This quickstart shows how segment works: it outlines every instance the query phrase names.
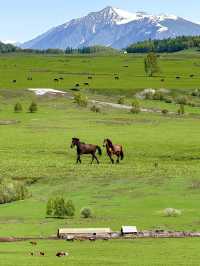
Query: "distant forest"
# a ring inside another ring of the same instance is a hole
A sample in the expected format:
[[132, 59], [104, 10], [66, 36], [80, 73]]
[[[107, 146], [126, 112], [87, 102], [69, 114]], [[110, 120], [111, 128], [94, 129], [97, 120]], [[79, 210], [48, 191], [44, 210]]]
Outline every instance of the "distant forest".
[[109, 54], [113, 53], [117, 53], [118, 51], [112, 48], [108, 47], [101, 46], [97, 46], [85, 47], [77, 49], [70, 48], [66, 48], [66, 50], [56, 49], [39, 50], [35, 49], [23, 49], [13, 46], [15, 45], [9, 44], [5, 44], [0, 42], [0, 53], [22, 52], [26, 53], [43, 54], [88, 54], [105, 53]]
[[200, 36], [196, 36], [190, 37], [183, 36], [172, 39], [170, 37], [169, 39], [157, 40], [148, 40], [134, 44], [131, 45], [125, 50], [129, 53], [146, 53], [151, 52], [162, 53], [166, 52], [169, 53], [181, 51], [186, 49], [195, 48], [199, 49], [200, 51]]

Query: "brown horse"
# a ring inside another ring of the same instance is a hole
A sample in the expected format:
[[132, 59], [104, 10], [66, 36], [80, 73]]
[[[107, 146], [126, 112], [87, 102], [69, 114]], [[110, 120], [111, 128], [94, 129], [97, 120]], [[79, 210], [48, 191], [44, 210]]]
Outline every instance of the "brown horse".
[[82, 142], [77, 138], [72, 138], [71, 148], [73, 148], [75, 145], [77, 148], [77, 163], [81, 163], [81, 159], [80, 156], [84, 154], [90, 154], [92, 155], [92, 159], [91, 164], [93, 163], [94, 159], [96, 160], [99, 165], [99, 161], [96, 155], [96, 151], [98, 151], [98, 154], [101, 155], [102, 155], [102, 153], [101, 148], [97, 145], [90, 144], [86, 144]]
[[114, 164], [114, 158], [113, 160], [112, 156], [115, 155], [117, 156], [117, 160], [116, 163], [119, 163], [120, 157], [122, 161], [124, 157], [124, 155], [122, 145], [115, 144], [115, 146], [110, 139], [105, 139], [103, 143], [103, 146], [106, 147], [107, 153], [107, 154], [109, 157], [112, 163]]

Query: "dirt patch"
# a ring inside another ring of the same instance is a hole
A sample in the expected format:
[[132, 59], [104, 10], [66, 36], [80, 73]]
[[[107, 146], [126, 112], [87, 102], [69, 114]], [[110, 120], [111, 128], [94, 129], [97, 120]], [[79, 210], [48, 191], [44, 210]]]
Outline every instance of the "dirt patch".
[[0, 125], [13, 125], [21, 123], [20, 121], [16, 120], [0, 120]]

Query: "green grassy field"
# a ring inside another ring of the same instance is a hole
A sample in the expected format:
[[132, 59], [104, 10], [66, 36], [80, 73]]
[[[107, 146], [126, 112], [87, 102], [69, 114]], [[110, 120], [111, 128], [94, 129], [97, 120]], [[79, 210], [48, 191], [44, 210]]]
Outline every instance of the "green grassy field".
[[[131, 95], [136, 90], [144, 88], [159, 88], [182, 89], [194, 89], [198, 88], [200, 80], [200, 53], [195, 53], [185, 53], [166, 55], [160, 55], [160, 64], [161, 72], [158, 77], [150, 78], [145, 76], [144, 71], [144, 55], [87, 56], [50, 56], [28, 55], [1, 55], [0, 60], [0, 88], [21, 88], [34, 87], [61, 88], [67, 90], [73, 88], [77, 82], [80, 84], [82, 89], [89, 89], [83, 84], [88, 81], [88, 76], [92, 75], [93, 79], [89, 81], [89, 88], [102, 94], [124, 94]], [[63, 76], [64, 80], [59, 82], [58, 84], [54, 82], [54, 78], [58, 78]], [[119, 80], [114, 80], [114, 73], [120, 76]], [[33, 78], [32, 82], [27, 80], [29, 76]], [[16, 84], [11, 83], [14, 79], [18, 80]], [[160, 82], [162, 77], [166, 78], [164, 82]], [[176, 76], [181, 76], [180, 80], [176, 80]], [[195, 75], [193, 78], [190, 78], [191, 73]]]
[[[171, 88], [180, 94], [182, 88], [184, 93], [198, 87], [200, 68], [193, 63], [200, 64], [200, 57], [181, 53], [177, 55], [163, 55], [161, 65], [166, 77], [166, 84], [160, 84], [160, 78], [145, 78], [143, 71], [143, 60], [142, 56], [95, 57], [0, 56], [0, 121], [20, 121], [12, 125], [0, 125], [0, 152], [1, 178], [10, 178], [27, 183], [32, 196], [24, 200], [0, 206], [0, 236], [43, 236], [56, 235], [58, 227], [105, 227], [110, 227], [114, 230], [119, 230], [122, 225], [136, 225], [140, 230], [160, 228], [175, 230], [200, 231], [200, 176], [200, 143], [199, 139], [200, 125], [200, 113], [199, 108], [186, 107], [186, 115], [182, 117], [175, 115], [165, 115], [146, 113], [135, 115], [127, 111], [103, 108], [100, 113], [92, 113], [89, 108], [80, 108], [69, 99], [60, 97], [36, 97], [25, 89], [31, 87], [55, 87], [54, 77], [64, 76], [64, 81], [58, 83], [56, 88], [71, 89], [75, 83], [87, 81], [88, 73], [96, 74], [91, 82], [95, 93], [83, 88], [90, 98], [94, 97], [116, 101], [119, 94], [131, 94], [140, 88], [161, 87]], [[56, 250], [67, 248], [72, 255], [64, 260], [69, 260], [70, 265], [86, 265], [89, 259], [91, 265], [131, 265], [135, 259], [135, 265], [198, 265], [197, 247], [197, 239], [186, 240], [141, 240], [134, 242], [101, 242], [93, 244], [76, 243], [71, 246], [63, 242], [41, 242], [41, 248], [50, 253], [49, 258], [31, 258], [26, 254], [30, 248], [26, 243], [0, 245], [0, 261], [4, 265], [63, 265], [52, 258]], [[104, 149], [100, 165], [90, 165], [90, 158], [84, 156], [82, 165], [75, 165], [76, 151], [70, 149], [71, 138], [75, 136], [86, 142], [101, 145], [105, 137], [111, 138], [113, 142], [123, 144], [125, 152], [125, 158], [120, 165], [111, 165]], [[60, 194], [66, 199], [72, 199], [76, 207], [76, 216], [71, 219], [54, 219], [46, 218], [46, 203], [48, 198]], [[174, 104], [168, 104], [157, 101], [141, 101], [143, 106], [169, 109], [175, 111], [179, 108]], [[182, 215], [175, 217], [164, 217], [163, 210], [169, 207], [182, 210]], [[94, 211], [94, 217], [90, 219], [80, 218], [80, 209], [88, 206]], [[26, 112], [32, 99], [36, 100], [39, 108], [38, 113], [32, 114]], [[15, 114], [12, 109], [17, 101], [21, 102], [24, 109], [22, 113]], [[120, 73], [120, 80], [116, 81], [112, 78], [115, 72]], [[30, 71], [34, 81], [26, 81]], [[175, 80], [176, 75], [183, 77], [179, 81]], [[130, 68], [123, 68], [123, 64], [130, 64]], [[17, 79], [17, 84], [12, 84], [11, 79]], [[190, 73], [196, 74], [193, 79], [189, 78]], [[74, 74], [63, 74], [64, 70]], [[17, 256], [18, 264], [13, 264]], [[110, 74], [105, 77], [103, 73]]]

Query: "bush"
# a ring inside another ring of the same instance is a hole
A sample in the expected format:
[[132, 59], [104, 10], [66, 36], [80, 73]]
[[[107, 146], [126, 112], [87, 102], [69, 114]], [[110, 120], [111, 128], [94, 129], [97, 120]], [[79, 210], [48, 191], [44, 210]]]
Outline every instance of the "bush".
[[92, 210], [89, 208], [83, 208], [81, 211], [81, 217], [83, 218], [87, 218], [85, 219], [90, 218], [94, 215], [92, 215]]
[[188, 98], [185, 96], [181, 96], [176, 98], [176, 103], [182, 105], [187, 105], [188, 103]]
[[20, 111], [21, 113], [23, 109], [21, 103], [20, 104], [19, 102], [15, 104], [14, 108], [14, 112], [19, 113]]
[[166, 115], [170, 112], [166, 109], [163, 109], [162, 112], [163, 115]]
[[138, 114], [141, 110], [140, 109], [140, 105], [138, 101], [136, 100], [135, 99], [132, 103], [131, 113], [136, 114]]
[[94, 105], [89, 109], [93, 112], [100, 113], [101, 111], [102, 110], [98, 107]]
[[184, 115], [185, 113], [185, 106], [182, 104], [180, 104], [180, 106], [178, 110], [178, 115]]
[[9, 203], [11, 202], [25, 199], [28, 195], [28, 192], [24, 184], [15, 181], [4, 179], [0, 181], [0, 204]]
[[155, 94], [154, 94], [152, 99], [155, 100], [160, 100], [160, 101], [164, 100], [164, 94], [162, 92], [156, 91]]
[[120, 104], [125, 104], [125, 97], [121, 97], [119, 98], [117, 103]]
[[74, 102], [80, 106], [83, 107], [87, 107], [88, 103], [88, 98], [84, 95], [83, 95], [80, 93], [75, 93], [74, 96]]
[[181, 215], [182, 214], [181, 210], [176, 209], [172, 208], [165, 208], [163, 212], [164, 216], [169, 217], [176, 217]]
[[37, 112], [38, 108], [36, 103], [34, 102], [33, 101], [29, 107], [29, 111], [30, 113], [34, 113]]
[[66, 203], [64, 199], [61, 197], [57, 197], [53, 199], [51, 198], [49, 199], [46, 206], [46, 212], [47, 216], [62, 217], [68, 216], [69, 217], [73, 217], [75, 214], [75, 208], [72, 201], [70, 200]]

